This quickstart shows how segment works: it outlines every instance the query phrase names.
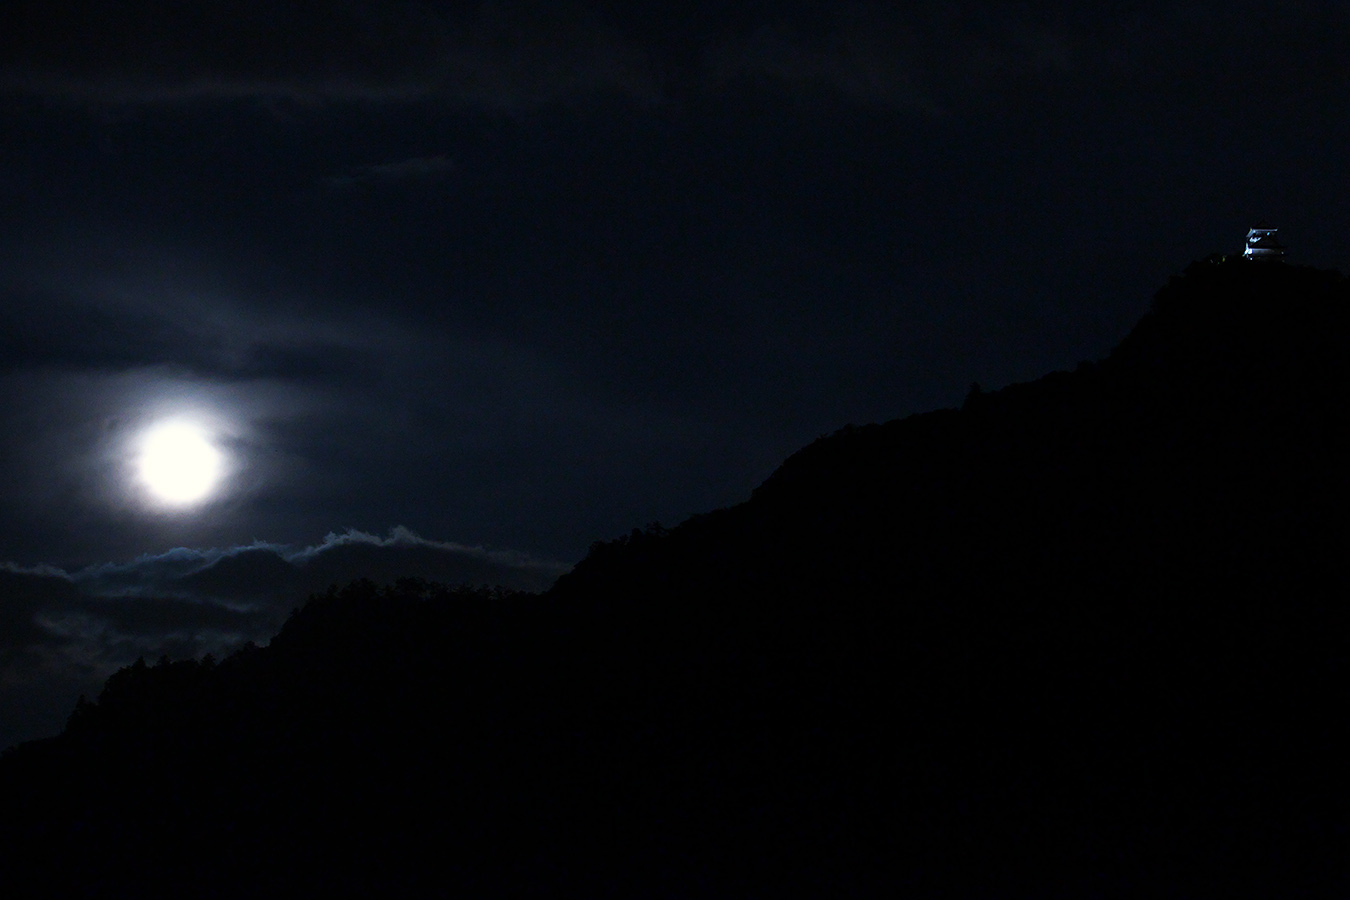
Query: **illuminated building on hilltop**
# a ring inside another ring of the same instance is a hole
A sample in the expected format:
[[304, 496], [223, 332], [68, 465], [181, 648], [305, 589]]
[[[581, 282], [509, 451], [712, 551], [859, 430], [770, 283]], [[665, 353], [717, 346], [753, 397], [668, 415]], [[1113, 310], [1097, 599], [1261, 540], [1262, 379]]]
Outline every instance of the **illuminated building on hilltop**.
[[1286, 247], [1277, 240], [1277, 228], [1267, 227], [1259, 225], [1249, 230], [1243, 255], [1245, 259], [1261, 261], [1280, 261], [1285, 257]]

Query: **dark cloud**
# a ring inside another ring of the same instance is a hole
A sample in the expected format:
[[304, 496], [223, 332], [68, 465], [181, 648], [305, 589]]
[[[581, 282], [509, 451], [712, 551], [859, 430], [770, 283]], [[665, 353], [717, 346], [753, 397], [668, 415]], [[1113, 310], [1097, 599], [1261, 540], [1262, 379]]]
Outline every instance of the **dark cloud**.
[[13, 663], [14, 654], [41, 639], [44, 633], [35, 618], [39, 612], [54, 608], [71, 606], [80, 599], [79, 589], [66, 574], [55, 570], [40, 569], [24, 569], [10, 564], [0, 563], [0, 596], [5, 600], [0, 605], [0, 667], [7, 667]]
[[162, 366], [185, 376], [238, 380], [269, 378], [302, 383], [340, 384], [369, 378], [379, 368], [374, 357], [378, 349], [313, 338], [303, 326], [284, 331], [274, 328], [270, 334], [250, 333], [251, 321], [222, 322], [219, 315], [185, 314], [180, 303], [177, 308], [153, 308], [110, 303], [106, 298], [83, 297], [48, 289], [0, 286], [0, 374], [37, 368], [116, 371]]
[[59, 89], [62, 83], [102, 88], [115, 94], [119, 90], [177, 93], [261, 90], [295, 81], [393, 83], [410, 78], [436, 54], [438, 29], [432, 16], [431, 28], [410, 4], [391, 15], [378, 15], [376, 4], [263, 3], [202, 3], [189, 6], [144, 2], [110, 5], [93, 1], [51, 6], [19, 1], [6, 9], [5, 57], [11, 67]]
[[54, 617], [76, 614], [83, 599], [75, 583], [64, 573], [45, 568], [25, 569], [0, 562], [0, 747], [19, 741], [52, 734], [59, 730], [79, 693], [94, 693], [100, 680], [109, 672], [90, 665], [87, 654], [50, 628]]
[[1233, 65], [1312, 62], [1350, 23], [1343, 9], [1327, 0], [1288, 0], [1274, 18], [1255, 0], [1081, 4], [1044, 0], [1013, 4], [989, 0], [854, 0], [837, 4], [814, 0], [784, 4], [661, 2], [626, 7], [574, 0], [486, 0], [474, 3], [222, 3], [164, 4], [142, 0], [112, 5], [91, 0], [58, 4], [18, 0], [0, 14], [0, 90], [113, 103], [162, 103], [196, 99], [286, 101], [305, 105], [336, 100], [369, 104], [429, 101], [517, 112], [584, 97], [617, 96], [642, 106], [680, 101], [692, 92], [720, 92], [753, 82], [799, 91], [827, 90], [856, 102], [935, 113], [959, 110], [975, 97], [1015, 98], [1072, 76], [1126, 78], [1149, 84], [1163, 77], [1184, 93], [1229, 77]]
[[427, 184], [444, 178], [454, 169], [452, 161], [443, 155], [417, 157], [387, 162], [350, 167], [346, 170], [329, 178], [328, 182], [336, 188], [351, 188], [367, 185], [395, 183], [400, 184], [415, 183], [423, 189]]
[[648, 97], [653, 89], [642, 54], [595, 14], [578, 4], [481, 3], [465, 14], [422, 3], [204, 3], [181, 6], [141, 2], [113, 5], [83, 1], [54, 10], [47, 4], [20, 2], [6, 8], [0, 53], [6, 61], [4, 83], [11, 90], [112, 101], [159, 102], [201, 97], [282, 99], [309, 102], [333, 99], [367, 101], [437, 98], [512, 108], [595, 89]]
[[180, 548], [127, 561], [90, 566], [70, 573], [48, 567], [27, 569], [4, 562], [0, 568], [0, 746], [54, 732], [81, 692], [94, 693], [107, 674], [139, 657], [225, 655], [248, 640], [265, 644], [290, 611], [310, 595], [364, 576], [384, 583], [400, 577], [420, 577], [451, 584], [470, 583], [545, 590], [567, 567], [518, 553], [426, 540], [404, 528], [395, 528], [384, 538], [355, 531], [329, 535], [318, 545], [297, 548], [267, 545], [208, 550]]
[[805, 15], [800, 7], [767, 19], [747, 34], [723, 37], [708, 48], [704, 75], [713, 86], [740, 79], [768, 79], [791, 85], [820, 85], [858, 102], [941, 113], [957, 96], [993, 89], [996, 80], [1031, 74], [1065, 74], [1074, 67], [1077, 45], [1065, 19], [1053, 10], [1038, 9], [1038, 4], [998, 5], [914, 2], [910, 3], [853, 2], [818, 6]]
[[498, 584], [524, 590], [544, 590], [568, 567], [561, 564], [540, 561], [518, 552], [469, 547], [453, 543], [427, 540], [404, 528], [395, 527], [386, 539], [356, 531], [328, 536], [322, 544], [287, 555], [288, 561], [299, 568], [304, 583], [313, 591], [334, 583], [344, 583], [359, 575], [377, 580], [390, 580], [404, 574], [414, 573], [432, 580], [450, 583]]
[[355, 530], [330, 534], [320, 544], [298, 548], [271, 544], [204, 550], [178, 548], [159, 554], [148, 554], [126, 563], [93, 565], [62, 576], [83, 595], [105, 597], [169, 597], [241, 608], [263, 603], [274, 605], [361, 577], [386, 581], [409, 574], [447, 583], [498, 584], [524, 590], [544, 590], [567, 566], [538, 560], [525, 554], [428, 540], [405, 528], [396, 527], [385, 538]]
[[157, 102], [198, 97], [374, 101], [435, 99], [515, 111], [585, 95], [612, 94], [644, 105], [677, 99], [691, 90], [721, 90], [744, 79], [826, 87], [858, 101], [933, 111], [954, 92], [988, 88], [994, 80], [1018, 73], [1061, 73], [1072, 67], [1077, 41], [1063, 3], [811, 2], [777, 5], [656, 2], [633, 10], [597, 3], [534, 0], [456, 4], [346, 2], [335, 4], [200, 3], [179, 7], [141, 1], [122, 5], [14, 3], [4, 19], [5, 84], [11, 90], [117, 101]]
[[195, 334], [178, 324], [147, 313], [93, 308], [51, 291], [9, 289], [0, 308], [0, 371], [9, 372], [38, 366], [119, 369], [156, 363], [187, 363], [194, 368], [218, 350], [219, 337]]
[[157, 584], [157, 589], [239, 603], [250, 603], [277, 596], [302, 596], [363, 577], [386, 582], [412, 573], [442, 583], [501, 584], [519, 589], [544, 590], [566, 568], [558, 564], [540, 562], [521, 554], [426, 540], [400, 526], [384, 538], [357, 531], [329, 535], [320, 545], [292, 551], [283, 548], [257, 547], [231, 551], [198, 570]]
[[158, 583], [159, 589], [185, 592], [191, 596], [207, 595], [230, 602], [255, 603], [274, 596], [300, 592], [301, 579], [299, 569], [286, 559], [278, 549], [267, 547], [254, 547], [235, 550], [203, 566], [198, 562], [198, 566], [192, 571]]

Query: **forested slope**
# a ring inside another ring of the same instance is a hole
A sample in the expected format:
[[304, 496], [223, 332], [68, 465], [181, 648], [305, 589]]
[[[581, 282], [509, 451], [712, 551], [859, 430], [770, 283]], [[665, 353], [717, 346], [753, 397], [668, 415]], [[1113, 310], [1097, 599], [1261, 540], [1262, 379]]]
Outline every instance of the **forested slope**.
[[1196, 263], [1160, 291], [1150, 312], [1106, 360], [991, 393], [973, 389], [962, 408], [840, 431], [795, 453], [744, 504], [599, 545], [546, 595], [361, 583], [310, 600], [270, 644], [215, 664], [188, 661], [123, 669], [55, 740], [24, 745], [0, 762], [6, 872], [37, 873], [47, 895], [252, 894], [371, 891], [434, 896], [1212, 896], [1239, 891], [1298, 897], [1346, 893], [1344, 761], [1347, 423], [1350, 287], [1336, 272], [1234, 261]]

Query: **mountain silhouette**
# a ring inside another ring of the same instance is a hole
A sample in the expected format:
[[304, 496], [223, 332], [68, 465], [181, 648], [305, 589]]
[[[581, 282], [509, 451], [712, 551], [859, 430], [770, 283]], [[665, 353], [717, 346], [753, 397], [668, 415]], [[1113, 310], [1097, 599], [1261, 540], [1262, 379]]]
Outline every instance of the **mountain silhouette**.
[[225, 660], [143, 662], [114, 674], [95, 702], [81, 701], [60, 737], [18, 746], [0, 761], [3, 872], [45, 896], [380, 894], [403, 896], [767, 897], [772, 896], [1062, 897], [1345, 896], [1347, 889], [1344, 766], [1347, 431], [1350, 283], [1337, 272], [1216, 258], [1192, 265], [1158, 292], [1151, 310], [1105, 360], [993, 392], [973, 388], [962, 407], [836, 432], [796, 452], [743, 504], [599, 544], [546, 594], [363, 581], [310, 598], [266, 648], [249, 647]]

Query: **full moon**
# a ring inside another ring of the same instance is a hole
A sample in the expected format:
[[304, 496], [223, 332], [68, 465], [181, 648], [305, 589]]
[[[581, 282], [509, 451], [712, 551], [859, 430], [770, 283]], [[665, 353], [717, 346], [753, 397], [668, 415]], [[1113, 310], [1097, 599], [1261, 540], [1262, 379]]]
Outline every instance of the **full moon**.
[[155, 426], [145, 433], [140, 449], [139, 470], [143, 483], [158, 500], [169, 505], [182, 506], [199, 502], [209, 495], [219, 478], [222, 456], [199, 427], [183, 422], [170, 422]]

